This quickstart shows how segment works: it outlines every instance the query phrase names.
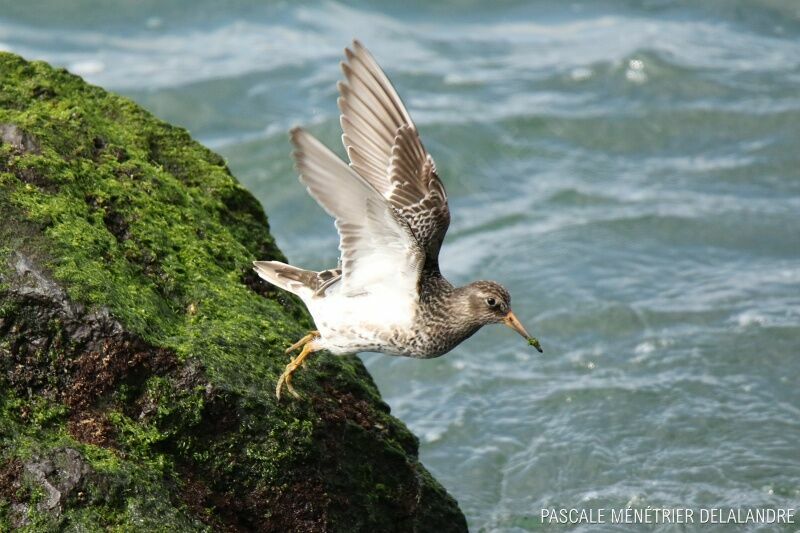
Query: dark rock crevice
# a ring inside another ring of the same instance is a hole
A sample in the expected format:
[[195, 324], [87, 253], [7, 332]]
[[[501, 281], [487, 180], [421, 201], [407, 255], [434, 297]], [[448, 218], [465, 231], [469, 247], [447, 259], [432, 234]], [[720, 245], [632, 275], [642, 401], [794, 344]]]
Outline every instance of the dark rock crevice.
[[121, 383], [141, 385], [145, 378], [155, 374], [163, 374], [176, 367], [177, 357], [167, 349], [150, 346], [137, 336], [127, 331], [104, 307], [90, 312], [85, 306], [71, 302], [64, 290], [27, 257], [15, 250], [11, 255], [10, 266], [14, 273], [4, 276], [8, 286], [2, 298], [8, 310], [0, 317], [0, 335], [8, 347], [0, 360], [0, 366], [9, 385], [21, 393], [38, 395], [60, 401], [77, 412], [90, 408], [104, 395]]

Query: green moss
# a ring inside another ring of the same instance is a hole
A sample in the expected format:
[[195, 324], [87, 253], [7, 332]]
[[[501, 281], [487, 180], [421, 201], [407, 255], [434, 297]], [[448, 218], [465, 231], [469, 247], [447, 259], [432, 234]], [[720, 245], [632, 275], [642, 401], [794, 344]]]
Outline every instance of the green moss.
[[20, 531], [43, 531], [58, 530], [105, 531], [109, 530], [130, 531], [135, 524], [154, 532], [160, 527], [176, 527], [180, 530], [202, 530], [202, 524], [191, 517], [181, 505], [175, 505], [163, 484], [163, 466], [155, 464], [147, 455], [123, 458], [112, 450], [80, 443], [70, 436], [66, 426], [65, 407], [42, 400], [27, 401], [15, 395], [12, 391], [5, 391], [0, 398], [0, 466], [12, 460], [27, 464], [52, 456], [60, 450], [67, 448], [78, 450], [90, 469], [78, 495], [72, 497], [62, 516], [36, 508], [45, 498], [44, 488], [23, 473], [22, 483], [26, 509], [21, 515], [12, 511], [10, 502], [3, 499], [3, 493], [0, 489], [0, 525], [3, 530], [11, 530], [13, 524], [25, 519]]
[[[7, 332], [0, 348], [0, 456], [26, 459], [65, 447], [77, 448], [98, 477], [88, 501], [70, 506], [57, 518], [31, 510], [31, 524], [88, 530], [142, 530], [161, 524], [172, 530], [194, 529], [201, 520], [212, 527], [251, 529], [394, 529], [444, 517], [453, 529], [464, 529], [463, 517], [449, 497], [416, 460], [417, 441], [402, 423], [393, 418], [358, 358], [315, 356], [294, 379], [305, 399], [277, 404], [273, 386], [288, 360], [282, 350], [313, 325], [298, 299], [257, 282], [249, 268], [253, 259], [285, 259], [276, 246], [260, 204], [231, 175], [223, 159], [193, 141], [185, 130], [165, 124], [128, 100], [88, 85], [65, 71], [0, 52], [0, 125], [12, 125], [27, 135], [28, 147], [0, 144], [0, 216], [9, 223], [0, 232], [0, 332]], [[74, 318], [54, 303], [45, 314], [17, 288], [32, 279], [17, 279], [11, 264], [18, 255], [27, 258], [62, 289], [88, 325], [106, 309], [125, 331], [87, 349]], [[0, 523], [8, 518], [8, 502], [0, 500]], [[24, 347], [25, 333], [43, 341]], [[418, 494], [431, 494], [432, 503], [420, 504]], [[115, 497], [101, 498], [104, 489]]]

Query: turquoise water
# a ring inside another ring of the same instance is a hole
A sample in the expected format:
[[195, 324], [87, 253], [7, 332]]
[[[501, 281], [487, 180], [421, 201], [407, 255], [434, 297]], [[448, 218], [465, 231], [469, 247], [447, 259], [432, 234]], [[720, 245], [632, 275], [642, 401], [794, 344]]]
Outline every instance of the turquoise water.
[[[0, 48], [68, 67], [90, 81], [133, 97], [163, 119], [186, 126], [195, 137], [226, 156], [234, 172], [263, 202], [280, 245], [295, 265], [324, 268], [337, 262], [337, 238], [331, 222], [296, 183], [286, 132], [292, 125], [305, 125], [341, 154], [335, 88], [342, 48], [356, 35], [371, 48], [404, 97], [447, 186], [454, 219], [441, 257], [445, 275], [458, 284], [481, 278], [497, 279], [510, 288], [516, 313], [546, 349], [541, 356], [503, 327], [487, 328], [440, 360], [422, 361], [368, 354], [363, 356], [392, 410], [420, 436], [422, 460], [459, 501], [474, 531], [521, 531], [541, 529], [541, 508], [707, 507], [800, 507], [800, 15], [800, 3], [789, 1], [446, 2], [436, 6], [323, 2], [306, 5], [236, 1], [106, 3], [92, 0], [0, 2]], [[583, 526], [577, 530], [613, 530], [613, 526]]]

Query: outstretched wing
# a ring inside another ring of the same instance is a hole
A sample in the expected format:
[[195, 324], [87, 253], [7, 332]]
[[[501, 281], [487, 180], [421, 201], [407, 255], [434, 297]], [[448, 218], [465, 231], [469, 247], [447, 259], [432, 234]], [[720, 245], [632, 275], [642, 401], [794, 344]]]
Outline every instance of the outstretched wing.
[[337, 84], [341, 95], [337, 102], [341, 113], [342, 139], [351, 162], [351, 167], [385, 197], [408, 225], [430, 262], [436, 264], [443, 239], [449, 225], [450, 216], [445, 189], [437, 174], [434, 160], [424, 149], [414, 124], [391, 83], [367, 49], [356, 39], [352, 49], [345, 49], [346, 61], [341, 64], [346, 80]]
[[342, 287], [347, 294], [353, 295], [379, 288], [391, 287], [406, 294], [417, 295], [417, 284], [424, 257], [423, 253], [405, 221], [399, 217], [381, 194], [338, 157], [310, 134], [299, 128], [291, 130], [291, 139], [295, 148], [294, 155], [300, 180], [320, 206], [333, 217], [340, 236]]

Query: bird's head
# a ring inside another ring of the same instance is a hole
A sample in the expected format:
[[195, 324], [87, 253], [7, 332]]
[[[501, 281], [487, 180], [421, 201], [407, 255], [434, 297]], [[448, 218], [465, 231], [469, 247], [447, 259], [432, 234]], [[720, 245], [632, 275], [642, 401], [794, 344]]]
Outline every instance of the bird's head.
[[492, 281], [476, 281], [464, 287], [471, 315], [482, 325], [498, 323], [502, 323], [520, 334], [541, 353], [543, 351], [538, 341], [527, 332], [510, 308], [511, 297], [507, 290], [500, 284]]

